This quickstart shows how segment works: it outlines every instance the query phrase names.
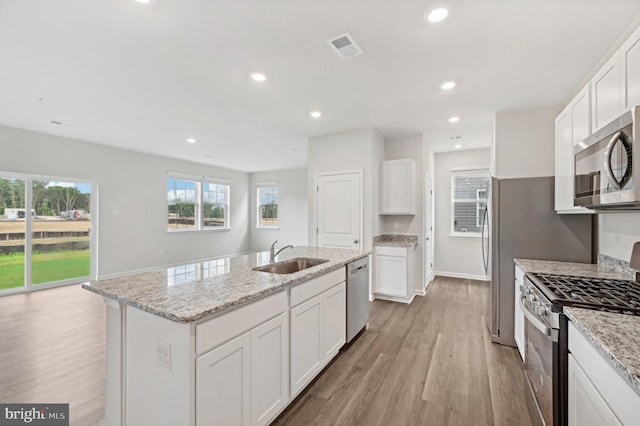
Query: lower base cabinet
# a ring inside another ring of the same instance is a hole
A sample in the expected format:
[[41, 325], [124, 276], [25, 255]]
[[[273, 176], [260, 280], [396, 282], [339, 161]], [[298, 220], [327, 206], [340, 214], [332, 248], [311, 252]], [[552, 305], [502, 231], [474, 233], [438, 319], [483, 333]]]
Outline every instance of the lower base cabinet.
[[201, 425], [261, 425], [268, 424], [288, 401], [288, 313], [285, 312], [250, 331], [211, 351], [196, 360], [196, 424]]
[[416, 272], [415, 256], [416, 246], [403, 246], [399, 247], [389, 246], [374, 246], [374, 289], [375, 297], [380, 299], [407, 303], [411, 303], [415, 295]]
[[345, 342], [346, 336], [346, 286], [343, 282], [291, 308], [291, 356], [290, 360], [291, 382], [291, 397], [293, 398], [304, 389], [307, 385], [338, 352]]
[[568, 369], [569, 381], [569, 390], [568, 417], [570, 426], [590, 426], [613, 425], [622, 425], [578, 364], [573, 356], [569, 355]]

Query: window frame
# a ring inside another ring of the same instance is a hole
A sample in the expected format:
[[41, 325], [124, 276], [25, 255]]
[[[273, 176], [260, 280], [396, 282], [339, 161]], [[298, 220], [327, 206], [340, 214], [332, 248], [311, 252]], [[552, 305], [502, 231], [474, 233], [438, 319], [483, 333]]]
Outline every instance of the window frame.
[[[186, 174], [177, 172], [168, 172], [165, 182], [165, 194], [166, 200], [167, 218], [165, 223], [167, 232], [172, 233], [195, 232], [226, 231], [231, 229], [231, 223], [230, 219], [231, 211], [231, 181], [228, 179]], [[171, 228], [169, 225], [169, 206], [170, 206], [168, 194], [170, 193], [169, 182], [173, 179], [195, 183], [195, 190], [194, 223], [193, 227], [183, 228]], [[204, 208], [205, 190], [204, 192], [205, 184], [221, 185], [225, 187], [224, 214], [224, 226], [205, 226]]]
[[[455, 230], [455, 206], [459, 203], [472, 203], [476, 204], [476, 226], [481, 227], [481, 223], [479, 223], [482, 209], [479, 208], [482, 201], [479, 197], [480, 192], [485, 191], [481, 189], [476, 190], [476, 195], [474, 199], [468, 198], [470, 199], [455, 198], [455, 193], [454, 178], [461, 176], [471, 176], [475, 177], [480, 176], [486, 177], [489, 186], [490, 182], [491, 176], [489, 167], [473, 167], [475, 168], [455, 169], [451, 169], [450, 174], [450, 236], [453, 237], [476, 238], [481, 238], [482, 234], [482, 231], [462, 232]], [[489, 201], [488, 198], [484, 201], [488, 205]], [[488, 185], [487, 187], [487, 198], [488, 196]]]
[[261, 225], [261, 209], [262, 205], [260, 199], [261, 201], [261, 189], [268, 188], [275, 188], [277, 196], [276, 201], [276, 205], [279, 209], [280, 191], [278, 181], [270, 181], [268, 182], [260, 182], [256, 183], [256, 229], [268, 229], [275, 230], [279, 229], [280, 220], [279, 215], [279, 211], [276, 217], [277, 221], [277, 225]]

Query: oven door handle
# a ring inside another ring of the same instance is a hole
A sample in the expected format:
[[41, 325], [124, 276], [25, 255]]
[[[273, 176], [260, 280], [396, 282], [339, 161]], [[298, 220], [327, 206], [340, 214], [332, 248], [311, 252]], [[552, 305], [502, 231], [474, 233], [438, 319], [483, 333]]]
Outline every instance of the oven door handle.
[[551, 328], [548, 326], [534, 315], [523, 302], [524, 298], [521, 298], [519, 303], [521, 310], [528, 321], [539, 331], [546, 336], [551, 336]]

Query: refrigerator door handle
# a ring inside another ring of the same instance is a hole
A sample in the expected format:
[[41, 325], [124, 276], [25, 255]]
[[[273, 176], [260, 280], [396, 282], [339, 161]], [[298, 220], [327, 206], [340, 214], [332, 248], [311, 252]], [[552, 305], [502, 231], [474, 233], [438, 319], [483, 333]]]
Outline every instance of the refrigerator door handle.
[[[488, 238], [488, 220], [487, 222], [488, 214], [488, 207], [485, 207], [483, 214], [482, 220], [481, 235], [481, 240], [482, 250], [484, 269], [486, 275], [488, 272], [488, 254], [485, 249], [485, 238]], [[487, 229], [487, 236], [485, 236], [485, 229]]]

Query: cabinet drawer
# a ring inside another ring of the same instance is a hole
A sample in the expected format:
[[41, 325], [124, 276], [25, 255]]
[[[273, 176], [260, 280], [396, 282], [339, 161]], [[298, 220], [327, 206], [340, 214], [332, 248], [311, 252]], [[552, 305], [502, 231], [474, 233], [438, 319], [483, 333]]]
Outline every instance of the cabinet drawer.
[[196, 325], [196, 351], [198, 355], [202, 354], [211, 349], [243, 333], [288, 310], [288, 303], [286, 291], [282, 291], [244, 306], [200, 324]]
[[375, 255], [397, 256], [404, 257], [407, 255], [407, 247], [381, 246], [375, 246]]
[[291, 289], [291, 307], [295, 306], [319, 294], [345, 280], [346, 274], [346, 267], [341, 267], [341, 268], [318, 277], [294, 286]]

